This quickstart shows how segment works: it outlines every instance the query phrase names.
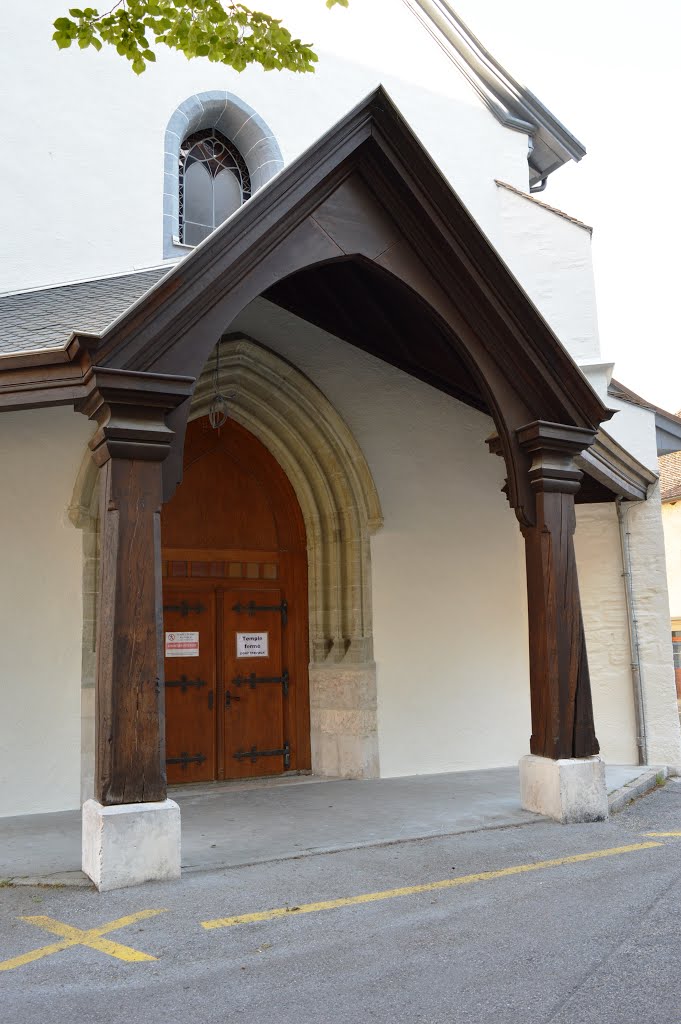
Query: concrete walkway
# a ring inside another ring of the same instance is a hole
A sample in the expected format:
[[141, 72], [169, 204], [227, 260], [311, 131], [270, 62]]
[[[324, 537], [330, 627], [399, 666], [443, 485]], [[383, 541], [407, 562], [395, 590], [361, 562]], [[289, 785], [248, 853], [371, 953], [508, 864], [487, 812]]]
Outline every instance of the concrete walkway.
[[[480, 771], [380, 780], [323, 780], [313, 776], [290, 776], [278, 779], [171, 788], [169, 795], [180, 804], [182, 817], [183, 868], [185, 872], [229, 868], [320, 853], [493, 828], [520, 826], [540, 818], [520, 807], [517, 767]], [[0, 879], [58, 884], [86, 884], [80, 869], [80, 810], [0, 819]], [[629, 784], [647, 770], [641, 767], [608, 766], [606, 773], [609, 793]]]

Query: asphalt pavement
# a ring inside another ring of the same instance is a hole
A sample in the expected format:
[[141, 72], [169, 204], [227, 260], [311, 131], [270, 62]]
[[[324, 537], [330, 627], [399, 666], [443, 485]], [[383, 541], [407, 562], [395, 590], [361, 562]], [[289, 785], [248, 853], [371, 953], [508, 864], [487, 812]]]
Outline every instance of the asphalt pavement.
[[4, 887], [0, 891], [0, 1021], [4, 1024], [112, 1024], [166, 1024], [247, 1021], [252, 1024], [353, 1024], [360, 1022], [424, 1024], [681, 1024], [681, 781], [673, 780], [604, 823], [564, 827], [541, 819], [486, 831], [403, 842], [189, 875], [177, 883], [160, 883], [104, 894], [77, 888]]

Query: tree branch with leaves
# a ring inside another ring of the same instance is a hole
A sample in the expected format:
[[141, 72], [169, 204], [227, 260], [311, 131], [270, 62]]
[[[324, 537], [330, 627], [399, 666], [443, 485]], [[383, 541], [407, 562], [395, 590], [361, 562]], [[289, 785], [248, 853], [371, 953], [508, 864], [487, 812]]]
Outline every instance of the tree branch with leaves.
[[[188, 58], [203, 57], [241, 71], [251, 64], [259, 64], [266, 70], [283, 69], [299, 72], [313, 72], [317, 57], [310, 45], [292, 37], [281, 21], [265, 13], [253, 10], [240, 3], [215, 0], [120, 0], [104, 15], [92, 7], [69, 9], [69, 15], [55, 19], [53, 39], [61, 50], [75, 43], [82, 49], [90, 47], [100, 51], [104, 44], [114, 46], [118, 54], [129, 61], [134, 72], [140, 75], [156, 58], [156, 48], [162, 45], [177, 50]], [[348, 6], [348, 0], [326, 0], [326, 7]]]

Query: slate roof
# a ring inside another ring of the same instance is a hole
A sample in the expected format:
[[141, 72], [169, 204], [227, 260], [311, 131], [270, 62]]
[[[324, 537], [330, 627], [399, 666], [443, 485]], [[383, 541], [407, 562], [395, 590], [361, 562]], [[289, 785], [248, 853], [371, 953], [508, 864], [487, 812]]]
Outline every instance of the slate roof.
[[133, 273], [0, 296], [0, 354], [63, 347], [74, 330], [99, 334], [170, 270], [170, 265]]
[[661, 497], [662, 501], [669, 501], [674, 499], [681, 498], [681, 451], [661, 456], [659, 460]]

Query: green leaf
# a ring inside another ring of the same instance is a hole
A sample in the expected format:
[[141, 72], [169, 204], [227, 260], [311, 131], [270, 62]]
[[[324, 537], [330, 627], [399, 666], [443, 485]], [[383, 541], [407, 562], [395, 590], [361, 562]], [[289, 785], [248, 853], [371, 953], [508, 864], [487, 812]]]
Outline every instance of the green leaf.
[[63, 49], [71, 46], [72, 40], [70, 36], [63, 34], [65, 33], [55, 32], [52, 38], [56, 42], [59, 49]]
[[[312, 72], [318, 57], [309, 45], [293, 37], [281, 21], [263, 11], [253, 10], [237, 0], [111, 0], [108, 11], [101, 16], [95, 8], [71, 8], [69, 13], [77, 22], [65, 17], [56, 19], [52, 38], [60, 49], [68, 48], [75, 39], [82, 50], [92, 45], [99, 52], [105, 43], [116, 48], [117, 53], [129, 62], [135, 74], [140, 74], [157, 59], [145, 32], [159, 45], [164, 45], [181, 53], [189, 59], [201, 57], [224, 64], [240, 72], [250, 65], [258, 64], [265, 70], [289, 70], [296, 73]], [[347, 7], [350, 0], [324, 0], [327, 7]]]

